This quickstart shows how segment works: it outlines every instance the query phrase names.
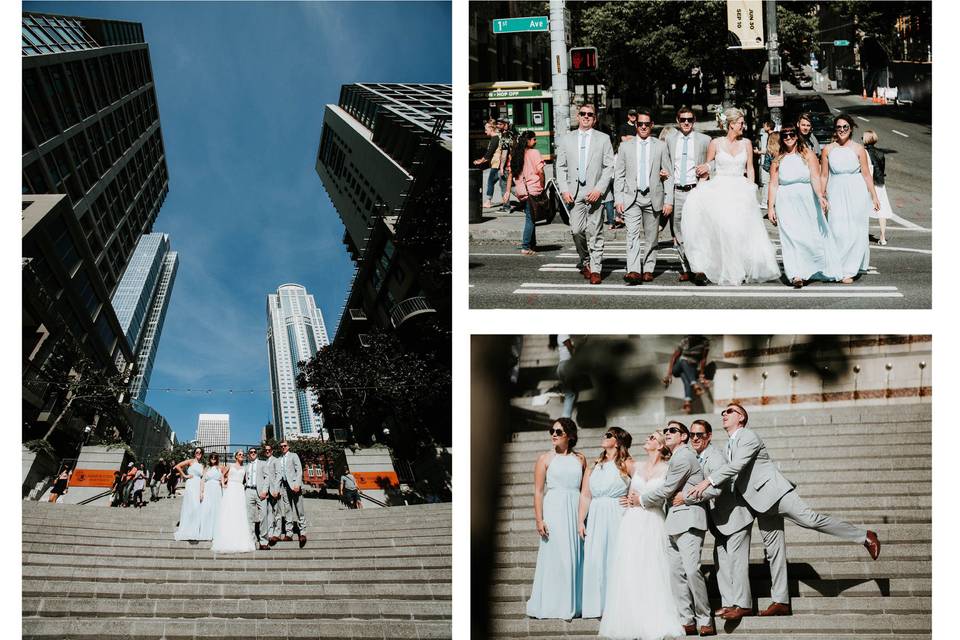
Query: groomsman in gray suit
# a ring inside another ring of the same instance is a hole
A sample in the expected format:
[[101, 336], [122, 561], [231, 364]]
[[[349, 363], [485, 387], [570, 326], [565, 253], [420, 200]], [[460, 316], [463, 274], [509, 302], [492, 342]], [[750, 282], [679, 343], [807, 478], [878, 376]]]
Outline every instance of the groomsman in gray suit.
[[[672, 174], [662, 183], [660, 176], [660, 171], [670, 171], [672, 165], [667, 145], [652, 136], [653, 120], [649, 109], [639, 109], [637, 113], [637, 136], [622, 143], [616, 156], [614, 188], [616, 209], [624, 218], [627, 230], [627, 266], [624, 281], [630, 286], [652, 281], [656, 263], [660, 216], [664, 209], [665, 192], [672, 192], [673, 184]], [[642, 228], [646, 251], [642, 253], [640, 236]]]
[[280, 458], [273, 456], [273, 447], [267, 443], [264, 447], [264, 460], [266, 464], [269, 481], [268, 485], [267, 508], [271, 514], [268, 520], [269, 537], [268, 541], [271, 546], [276, 544], [283, 532], [282, 526], [283, 510], [283, 505], [280, 499]]
[[732, 403], [722, 412], [723, 426], [729, 437], [727, 448], [728, 462], [713, 472], [689, 493], [694, 500], [702, 495], [711, 487], [721, 487], [731, 481], [736, 491], [756, 514], [770, 567], [772, 603], [760, 616], [791, 615], [788, 586], [784, 533], [784, 518], [788, 518], [800, 526], [862, 544], [875, 561], [880, 553], [880, 542], [875, 532], [855, 527], [848, 523], [814, 511], [797, 495], [794, 484], [786, 479], [770, 457], [762, 441], [754, 431], [746, 427], [748, 414], [740, 404]]
[[629, 504], [651, 509], [660, 508], [667, 502], [665, 529], [668, 538], [667, 553], [672, 573], [672, 586], [686, 635], [695, 635], [699, 629], [699, 636], [716, 636], [716, 630], [712, 620], [706, 583], [700, 568], [701, 551], [708, 526], [706, 510], [701, 504], [682, 504], [675, 507], [672, 503], [673, 497], [679, 492], [687, 492], [704, 478], [695, 450], [688, 443], [689, 432], [683, 423], [671, 421], [664, 431], [667, 446], [672, 453], [664, 481], [660, 487], [649, 491], [640, 496], [635, 492], [631, 492], [628, 498]]
[[[708, 501], [708, 518], [711, 532], [715, 537], [714, 556], [722, 608], [714, 613], [721, 618], [732, 621], [754, 614], [749, 579], [749, 553], [754, 516], [743, 500], [735, 492], [731, 482], [719, 487], [711, 487], [704, 492], [702, 500]], [[723, 452], [710, 444], [712, 437], [712, 427], [706, 420], [696, 420], [691, 423], [690, 430], [691, 445], [698, 454], [698, 458], [704, 474], [709, 475], [725, 464], [727, 460]], [[675, 506], [678, 501], [690, 504], [696, 502], [679, 494], [674, 499]]]
[[[255, 543], [259, 543], [259, 550], [269, 550], [268, 540], [270, 527], [272, 523], [272, 510], [267, 499], [271, 480], [269, 463], [258, 460], [258, 455], [256, 447], [250, 447], [248, 451], [248, 461], [245, 467], [244, 483], [247, 512], [251, 535]], [[259, 525], [259, 536], [256, 534]]]
[[[678, 128], [667, 135], [666, 142], [673, 165], [668, 170], [672, 179], [672, 188], [667, 191], [664, 216], [669, 218], [671, 230], [681, 261], [680, 281], [688, 281], [690, 277], [690, 267], [685, 255], [681, 230], [684, 206], [688, 193], [697, 186], [700, 180], [709, 179], [709, 165], [706, 161], [707, 149], [711, 140], [708, 135], [694, 131], [695, 115], [690, 107], [682, 107], [677, 110], [676, 119]], [[696, 283], [705, 283], [704, 278], [697, 278]]]
[[297, 521], [299, 532], [299, 547], [303, 547], [307, 541], [305, 534], [306, 528], [306, 523], [302, 493], [302, 483], [303, 473], [301, 461], [296, 453], [290, 452], [288, 442], [283, 440], [280, 444], [281, 451], [280, 464], [281, 481], [280, 498], [283, 504], [283, 509], [285, 520], [285, 530], [281, 540], [288, 541], [292, 540], [294, 519]]
[[562, 136], [556, 145], [555, 178], [562, 197], [567, 206], [572, 205], [569, 217], [572, 236], [579, 256], [578, 266], [583, 276], [593, 284], [600, 284], [604, 243], [603, 234], [603, 196], [610, 186], [614, 168], [614, 155], [609, 136], [593, 129], [596, 122], [596, 111], [593, 104], [586, 103], [580, 106], [578, 113], [579, 128]]

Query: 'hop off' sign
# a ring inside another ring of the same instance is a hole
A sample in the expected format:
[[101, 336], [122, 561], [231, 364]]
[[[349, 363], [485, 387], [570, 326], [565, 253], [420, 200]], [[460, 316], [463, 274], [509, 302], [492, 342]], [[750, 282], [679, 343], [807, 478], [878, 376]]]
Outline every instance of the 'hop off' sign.
[[765, 48], [763, 28], [763, 5], [762, 0], [727, 0], [727, 9], [729, 40], [728, 46], [746, 49], [761, 49]]
[[113, 485], [114, 477], [114, 471], [106, 470], [76, 469], [71, 476], [69, 482], [69, 486], [74, 487], [98, 487], [109, 488]]

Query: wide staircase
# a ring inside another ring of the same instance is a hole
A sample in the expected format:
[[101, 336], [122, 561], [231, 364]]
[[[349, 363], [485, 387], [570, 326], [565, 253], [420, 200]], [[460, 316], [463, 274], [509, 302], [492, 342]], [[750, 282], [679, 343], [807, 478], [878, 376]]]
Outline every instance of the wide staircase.
[[[787, 478], [797, 483], [799, 494], [815, 509], [876, 530], [883, 546], [879, 559], [873, 562], [864, 547], [806, 530], [788, 522], [785, 529], [793, 615], [788, 617], [746, 617], [737, 625], [717, 619], [718, 634], [755, 640], [793, 638], [808, 640], [855, 638], [859, 640], [907, 640], [931, 635], [931, 412], [929, 404], [793, 411], [752, 412], [750, 422]], [[551, 446], [544, 430], [516, 432], [505, 448], [501, 501], [497, 524], [498, 552], [491, 598], [494, 637], [549, 637], [596, 638], [598, 620], [528, 620], [524, 611], [533, 580], [539, 542], [533, 518], [533, 470], [536, 457]], [[753, 528], [750, 575], [756, 609], [762, 610], [770, 604], [770, 579], [757, 526]], [[624, 426], [633, 436], [635, 456], [646, 434], [664, 425], [623, 413], [607, 424]], [[707, 576], [713, 610], [721, 605], [716, 585], [712, 535], [707, 535], [701, 566]], [[590, 459], [599, 455], [602, 429], [580, 429], [578, 448]], [[700, 416], [714, 425], [714, 445], [724, 450], [726, 438], [717, 415], [674, 416], [686, 424]]]
[[451, 504], [440, 504], [347, 511], [331, 500], [306, 499], [308, 544], [301, 550], [296, 542], [280, 542], [270, 550], [239, 554], [214, 554], [208, 542], [178, 542], [173, 539], [181, 503], [179, 498], [161, 500], [140, 509], [24, 502], [22, 512], [22, 634], [25, 639], [87, 639], [154, 638], [159, 639], [260, 638], [280, 639], [355, 638], [372, 639], [451, 638]]

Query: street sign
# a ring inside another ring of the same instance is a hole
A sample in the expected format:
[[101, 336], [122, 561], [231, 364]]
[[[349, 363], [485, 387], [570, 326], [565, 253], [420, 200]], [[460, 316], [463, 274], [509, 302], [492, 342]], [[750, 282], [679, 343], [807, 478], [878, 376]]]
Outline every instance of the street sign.
[[728, 42], [728, 48], [751, 49], [765, 49], [763, 23], [763, 4], [761, 0], [727, 0]]
[[549, 18], [545, 16], [537, 17], [525, 17], [501, 19], [493, 19], [492, 24], [494, 34], [532, 32], [545, 32], [549, 31]]
[[834, 40], [833, 43], [834, 46], [840, 46], [842, 47], [851, 45], [849, 40]]
[[569, 50], [569, 62], [568, 66], [571, 71], [596, 71], [598, 67], [597, 47], [577, 47]]

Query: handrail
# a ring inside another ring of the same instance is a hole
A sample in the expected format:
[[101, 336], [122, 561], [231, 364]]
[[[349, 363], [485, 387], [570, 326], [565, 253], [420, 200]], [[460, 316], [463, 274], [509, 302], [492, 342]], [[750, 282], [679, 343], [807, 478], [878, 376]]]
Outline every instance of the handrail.
[[114, 491], [111, 489], [99, 494], [95, 495], [76, 504], [81, 505], [86, 505], [94, 501], [107, 496], [111, 495]]
[[388, 507], [389, 505], [374, 498], [362, 492], [358, 491], [359, 497], [381, 507]]

